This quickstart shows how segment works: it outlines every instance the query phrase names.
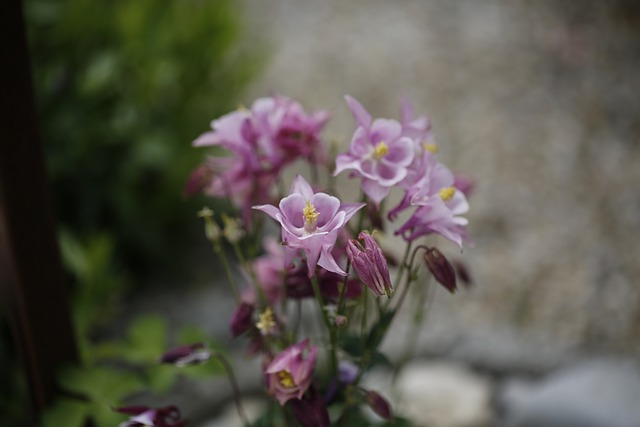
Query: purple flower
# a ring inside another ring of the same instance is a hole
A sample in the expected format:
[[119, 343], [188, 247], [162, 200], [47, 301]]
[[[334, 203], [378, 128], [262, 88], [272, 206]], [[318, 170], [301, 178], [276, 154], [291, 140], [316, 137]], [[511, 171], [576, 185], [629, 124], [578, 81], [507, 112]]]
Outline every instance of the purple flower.
[[144, 406], [130, 406], [128, 407], [114, 408], [114, 411], [125, 414], [131, 415], [130, 419], [120, 424], [120, 427], [182, 427], [187, 424], [187, 420], [181, 420], [181, 415], [179, 409], [174, 406], [167, 406], [155, 409]]
[[293, 414], [302, 427], [330, 427], [330, 419], [325, 400], [317, 391], [314, 386], [310, 386], [308, 394], [301, 399], [291, 400], [289, 404]]
[[183, 367], [197, 364], [201, 364], [209, 360], [211, 356], [211, 352], [205, 343], [194, 343], [196, 344], [187, 345], [174, 348], [168, 351], [160, 357], [160, 363], [172, 364], [178, 367]]
[[252, 107], [252, 124], [258, 136], [259, 145], [272, 154], [275, 162], [288, 163], [303, 158], [313, 162], [319, 162], [324, 160], [325, 154], [321, 151], [322, 147], [320, 143], [320, 133], [329, 119], [329, 114], [325, 111], [316, 111], [310, 115], [306, 114], [302, 106], [294, 100], [281, 96], [277, 96], [269, 98], [262, 98], [255, 101]]
[[[288, 98], [282, 97], [258, 98], [249, 110], [242, 108], [225, 115], [211, 123], [212, 130], [203, 134], [193, 142], [193, 146], [221, 146], [230, 151], [234, 156], [209, 161], [208, 169], [198, 168], [191, 177], [185, 190], [188, 194], [204, 187], [207, 194], [218, 197], [229, 197], [237, 207], [243, 208], [243, 220], [249, 225], [250, 206], [257, 204], [269, 202], [273, 184], [284, 166], [300, 158], [304, 158], [312, 162], [324, 161], [324, 155], [319, 135], [329, 118], [328, 112], [319, 111], [307, 116], [300, 104]], [[203, 182], [209, 171], [214, 171], [207, 187]]]
[[281, 224], [282, 228], [281, 234], [283, 243], [285, 247], [285, 266], [291, 266], [295, 256], [301, 249], [306, 256], [309, 277], [315, 276], [315, 269], [316, 265], [333, 272], [344, 275], [346, 274], [340, 267], [333, 256], [332, 251], [341, 230], [355, 213], [365, 205], [361, 203], [341, 203], [339, 199], [322, 192], [315, 193], [305, 179], [298, 174], [292, 185], [290, 195], [281, 200], [278, 207], [270, 205], [253, 206], [254, 208], [263, 211]]
[[345, 96], [346, 101], [356, 121], [357, 127], [352, 138], [348, 153], [337, 155], [335, 175], [347, 170], [353, 170], [353, 175], [362, 177], [362, 190], [378, 205], [388, 195], [390, 188], [404, 180], [408, 172], [407, 168], [411, 165], [414, 158], [415, 144], [411, 138], [403, 135], [403, 127], [398, 121], [387, 119], [378, 119], [374, 120], [361, 104], [350, 96]]
[[364, 248], [355, 240], [348, 241], [347, 252], [354, 270], [362, 282], [366, 285], [377, 295], [384, 295], [391, 296], [392, 288], [387, 262], [378, 244], [370, 234], [361, 231], [358, 237], [364, 241]]
[[310, 346], [308, 338], [295, 345], [290, 346], [275, 357], [264, 370], [269, 393], [275, 397], [282, 406], [290, 399], [301, 399], [311, 384], [312, 376], [317, 357], [318, 349], [316, 346]]
[[422, 158], [419, 177], [407, 190], [405, 196], [398, 206], [389, 213], [389, 217], [393, 219], [403, 210], [412, 206], [417, 206], [416, 210], [406, 223], [394, 232], [403, 236], [406, 240], [410, 241], [424, 235], [435, 233], [439, 234], [462, 247], [463, 241], [468, 240], [466, 229], [468, 220], [461, 216], [469, 211], [469, 207], [465, 195], [454, 186], [454, 176], [446, 166], [436, 161], [435, 157], [426, 151]]

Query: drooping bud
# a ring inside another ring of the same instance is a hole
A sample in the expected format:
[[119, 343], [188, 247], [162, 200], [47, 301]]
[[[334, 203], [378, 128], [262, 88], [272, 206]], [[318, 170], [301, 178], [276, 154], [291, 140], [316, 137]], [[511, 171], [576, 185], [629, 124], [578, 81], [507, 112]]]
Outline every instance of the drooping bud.
[[182, 195], [186, 198], [191, 197], [201, 192], [210, 184], [213, 177], [214, 173], [213, 169], [207, 164], [202, 164], [193, 171], [183, 189]]
[[450, 293], [455, 293], [457, 288], [456, 275], [453, 267], [442, 253], [436, 247], [429, 247], [425, 253], [424, 258], [428, 268], [437, 281], [443, 285]]
[[393, 290], [387, 263], [380, 247], [371, 235], [362, 231], [358, 236], [360, 240], [364, 240], [365, 245], [363, 248], [356, 240], [349, 240], [347, 247], [347, 254], [354, 270], [362, 282], [378, 295], [386, 295], [390, 297], [392, 290]]
[[231, 318], [230, 327], [233, 337], [237, 337], [241, 335], [250, 329], [253, 325], [253, 320], [252, 318], [254, 310], [254, 306], [251, 304], [245, 302], [241, 302], [236, 308], [233, 313]]
[[386, 420], [389, 421], [393, 418], [391, 406], [383, 396], [378, 393], [374, 391], [368, 391], [365, 396], [365, 400], [370, 407], [377, 415]]
[[184, 367], [192, 365], [201, 364], [207, 361], [211, 358], [211, 350], [203, 343], [196, 343], [189, 345], [181, 346], [170, 350], [163, 354], [159, 359], [160, 363], [172, 364], [177, 367]]

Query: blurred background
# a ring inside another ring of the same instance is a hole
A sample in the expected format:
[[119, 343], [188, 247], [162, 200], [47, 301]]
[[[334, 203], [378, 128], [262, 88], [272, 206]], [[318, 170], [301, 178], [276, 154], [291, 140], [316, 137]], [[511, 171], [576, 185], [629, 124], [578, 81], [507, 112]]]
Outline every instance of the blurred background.
[[[235, 351], [226, 331], [230, 310], [195, 214], [205, 199], [185, 200], [180, 195], [188, 174], [205, 155], [189, 143], [208, 127], [209, 120], [263, 95], [282, 94], [299, 100], [307, 110], [330, 108], [335, 116], [324, 136], [347, 144], [354, 126], [342, 96], [352, 94], [376, 117], [398, 118], [400, 97], [407, 96], [417, 112], [431, 115], [443, 163], [478, 181], [469, 216], [473, 245], [460, 255], [453, 246], [441, 245], [450, 256], [465, 259], [476, 285], [453, 296], [437, 289], [415, 347], [418, 359], [398, 381], [398, 399], [421, 426], [637, 426], [640, 376], [635, 360], [640, 354], [640, 67], [640, 6], [631, 0], [569, 2], [500, 0], [485, 1], [282, 0], [152, 1], [27, 0], [25, 8], [38, 107], [65, 267], [73, 287], [74, 318], [86, 365], [107, 354], [127, 353], [125, 345], [95, 348], [98, 338], [127, 338], [144, 354], [151, 354], [159, 344], [135, 344], [136, 330], [155, 330], [159, 336], [183, 333], [216, 337], [222, 347]], [[198, 425], [231, 425], [212, 420], [226, 400], [224, 381], [204, 384], [169, 378], [158, 390], [178, 390]], [[400, 355], [412, 312], [384, 344], [390, 356]], [[247, 375], [244, 387], [255, 391], [258, 379]], [[19, 388], [18, 378], [1, 382]]]

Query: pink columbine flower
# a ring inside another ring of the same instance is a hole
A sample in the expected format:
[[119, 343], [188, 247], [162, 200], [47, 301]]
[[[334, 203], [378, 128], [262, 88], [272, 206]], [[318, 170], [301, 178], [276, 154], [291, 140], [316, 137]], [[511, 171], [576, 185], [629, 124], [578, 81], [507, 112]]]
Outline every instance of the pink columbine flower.
[[294, 180], [289, 195], [281, 200], [278, 207], [270, 205], [254, 206], [254, 209], [261, 210], [280, 223], [282, 227], [281, 233], [283, 245], [285, 246], [285, 266], [292, 266], [294, 258], [301, 249], [306, 256], [309, 277], [314, 276], [316, 265], [333, 272], [344, 275], [346, 274], [340, 267], [332, 255], [332, 251], [341, 230], [355, 213], [365, 205], [361, 203], [341, 203], [339, 199], [322, 192], [315, 193], [309, 184], [302, 176], [298, 175]]
[[385, 295], [390, 296], [393, 289], [392, 286], [387, 262], [378, 244], [370, 234], [361, 231], [358, 237], [360, 240], [364, 240], [364, 248], [355, 240], [348, 241], [347, 252], [354, 270], [362, 282], [366, 285], [377, 295]]
[[311, 384], [312, 376], [316, 361], [318, 352], [318, 347], [309, 345], [309, 340], [306, 339], [295, 345], [290, 346], [275, 357], [264, 370], [266, 377], [268, 392], [275, 397], [282, 406], [290, 399], [301, 399]]
[[127, 407], [114, 408], [114, 411], [125, 414], [131, 415], [130, 419], [120, 424], [120, 427], [183, 427], [187, 424], [187, 420], [180, 419], [181, 415], [179, 409], [174, 406], [167, 406], [155, 409], [144, 406], [131, 406]]
[[425, 151], [421, 160], [420, 178], [415, 181], [407, 190], [405, 196], [398, 206], [388, 214], [392, 220], [402, 211], [415, 205], [416, 209], [408, 221], [399, 228], [395, 233], [403, 236], [406, 240], [410, 241], [424, 235], [436, 233], [457, 244], [461, 248], [464, 241], [468, 240], [466, 228], [468, 220], [462, 216], [468, 212], [469, 207], [465, 194], [454, 186], [455, 179], [453, 173], [444, 165], [436, 161], [435, 156]]
[[362, 177], [362, 191], [378, 205], [388, 195], [390, 188], [405, 179], [415, 154], [415, 143], [410, 137], [403, 135], [403, 127], [398, 121], [387, 119], [373, 119], [360, 103], [350, 96], [345, 96], [346, 101], [356, 121], [357, 127], [352, 138], [348, 153], [337, 155], [335, 175], [347, 170], [351, 170], [353, 175]]

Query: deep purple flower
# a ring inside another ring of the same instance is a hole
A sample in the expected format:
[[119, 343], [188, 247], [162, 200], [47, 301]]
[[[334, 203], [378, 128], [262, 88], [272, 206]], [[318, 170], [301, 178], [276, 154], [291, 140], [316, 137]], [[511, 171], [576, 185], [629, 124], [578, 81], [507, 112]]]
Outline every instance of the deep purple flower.
[[371, 408], [377, 415], [386, 420], [389, 421], [393, 418], [391, 406], [383, 396], [377, 392], [373, 391], [368, 391], [365, 396], [365, 400]]
[[281, 224], [282, 228], [281, 234], [283, 243], [285, 247], [285, 266], [290, 267], [293, 263], [294, 258], [301, 249], [306, 256], [309, 277], [315, 275], [315, 265], [339, 274], [346, 274], [340, 267], [332, 255], [332, 251], [341, 230], [355, 213], [365, 205], [361, 203], [341, 203], [339, 199], [322, 192], [315, 193], [309, 184], [302, 176], [298, 175], [293, 182], [289, 196], [282, 199], [278, 207], [270, 205], [253, 206], [254, 208], [263, 211]]
[[203, 343], [196, 343], [194, 344], [181, 346], [170, 350], [163, 354], [160, 358], [160, 363], [172, 364], [178, 367], [183, 367], [197, 364], [201, 364], [209, 360], [211, 356], [211, 350]]
[[352, 138], [348, 153], [337, 155], [335, 175], [347, 170], [352, 170], [354, 175], [362, 178], [362, 190], [378, 205], [388, 195], [390, 188], [404, 180], [408, 173], [407, 169], [414, 159], [415, 149], [415, 143], [411, 138], [403, 135], [403, 127], [398, 121], [387, 119], [378, 119], [374, 120], [361, 104], [350, 96], [345, 96], [346, 101], [355, 118], [357, 127]]
[[178, 408], [174, 406], [167, 406], [154, 409], [144, 406], [130, 406], [128, 407], [114, 408], [114, 411], [125, 414], [131, 415], [130, 419], [120, 424], [120, 427], [182, 427], [187, 424], [187, 420], [182, 420], [180, 412]]
[[355, 240], [348, 241], [347, 251], [352, 267], [362, 282], [370, 288], [376, 295], [385, 295], [390, 296], [393, 289], [390, 278], [387, 262], [379, 246], [373, 237], [369, 233], [361, 232], [358, 237], [365, 242], [363, 247]]
[[305, 340], [295, 345], [290, 346], [275, 357], [264, 370], [269, 393], [275, 397], [282, 406], [290, 399], [301, 399], [311, 384], [312, 376], [316, 361], [318, 352], [318, 347], [309, 345], [309, 339]]
[[[285, 280], [286, 296], [295, 299], [309, 298], [314, 296], [313, 290], [306, 265], [303, 265], [287, 272]], [[328, 301], [336, 302], [340, 298], [341, 287], [344, 282], [344, 276], [322, 269], [317, 272], [317, 277], [321, 293]], [[359, 281], [355, 280], [349, 279], [344, 290], [344, 298], [349, 299], [354, 299], [359, 298], [362, 294], [363, 289]]]
[[253, 325], [253, 321], [254, 305], [246, 302], [240, 302], [240, 303], [233, 312], [230, 323], [230, 327], [233, 337], [237, 337], [248, 331]]
[[294, 399], [289, 401], [289, 405], [296, 420], [300, 423], [302, 427], [330, 427], [330, 419], [325, 400], [317, 391], [314, 386], [310, 386], [308, 394], [301, 399]]
[[427, 248], [424, 258], [428, 268], [437, 281], [445, 287], [450, 293], [455, 293], [457, 288], [456, 275], [454, 268], [444, 255], [435, 247]]

